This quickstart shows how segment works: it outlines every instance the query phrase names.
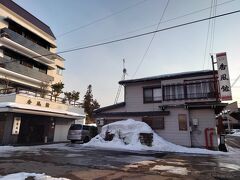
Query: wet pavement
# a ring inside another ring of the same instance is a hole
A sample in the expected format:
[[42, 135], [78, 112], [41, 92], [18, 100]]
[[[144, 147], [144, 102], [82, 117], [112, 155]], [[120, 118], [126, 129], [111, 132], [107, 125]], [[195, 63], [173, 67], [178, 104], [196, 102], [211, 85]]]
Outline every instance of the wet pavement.
[[68, 144], [58, 144], [60, 145], [40, 146], [34, 146], [22, 148], [16, 148], [16, 151], [7, 151], [3, 153], [0, 153], [0, 175], [4, 175], [19, 172], [27, 172], [44, 173], [51, 176], [58, 177], [64, 177], [72, 179], [154, 179], [208, 179], [240, 179], [240, 153], [227, 153], [227, 155], [204, 155], [177, 153], [136, 152], [132, 151], [125, 152], [85, 147], [78, 144], [74, 145]]

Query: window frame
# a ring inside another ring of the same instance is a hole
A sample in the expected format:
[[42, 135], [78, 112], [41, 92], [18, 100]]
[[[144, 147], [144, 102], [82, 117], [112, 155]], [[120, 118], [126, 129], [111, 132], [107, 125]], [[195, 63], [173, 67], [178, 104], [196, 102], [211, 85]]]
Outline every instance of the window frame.
[[[188, 131], [188, 124], [187, 115], [185, 114], [178, 114], [178, 123], [179, 129], [178, 127], [179, 131]], [[185, 120], [185, 123], [183, 128], [181, 124], [180, 126], [180, 122], [184, 122], [182, 121]], [[182, 117], [184, 116], [184, 120]]]
[[56, 73], [58, 75], [63, 76], [63, 71], [65, 69], [59, 66], [57, 66]]
[[[165, 130], [165, 120], [164, 116], [145, 116], [147, 117], [142, 117], [142, 122], [144, 122], [150, 126], [153, 130]], [[159, 126], [154, 126], [152, 125], [157, 125], [152, 122], [154, 121], [159, 121], [159, 124], [162, 124]]]
[[[145, 86], [147, 87], [143, 87], [143, 102], [144, 104], [153, 103], [161, 103], [163, 99], [163, 95], [162, 88], [161, 86]], [[154, 100], [154, 89], [161, 89], [161, 100]], [[147, 90], [151, 90], [152, 94], [151, 100], [146, 100], [145, 91]]]
[[[163, 100], [166, 101], [171, 101], [184, 100], [185, 98], [184, 88], [184, 84], [180, 84], [178, 83], [176, 84], [169, 84], [163, 85]], [[182, 94], [177, 93], [179, 92], [180, 89]]]

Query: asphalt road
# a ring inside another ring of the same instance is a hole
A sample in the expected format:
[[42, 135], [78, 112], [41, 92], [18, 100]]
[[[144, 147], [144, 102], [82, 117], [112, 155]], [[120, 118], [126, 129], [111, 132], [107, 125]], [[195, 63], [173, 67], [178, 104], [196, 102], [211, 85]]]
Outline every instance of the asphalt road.
[[72, 179], [123, 179], [207, 179], [240, 179], [240, 153], [224, 155], [202, 155], [177, 153], [135, 152], [131, 151], [127, 152], [100, 149], [85, 147], [78, 144], [74, 145], [68, 144], [60, 144], [60, 145], [28, 147], [22, 148], [17, 148], [17, 151], [8, 151], [0, 154], [0, 175], [4, 175], [19, 172], [25, 172], [44, 173], [51, 176], [58, 177], [64, 177]]

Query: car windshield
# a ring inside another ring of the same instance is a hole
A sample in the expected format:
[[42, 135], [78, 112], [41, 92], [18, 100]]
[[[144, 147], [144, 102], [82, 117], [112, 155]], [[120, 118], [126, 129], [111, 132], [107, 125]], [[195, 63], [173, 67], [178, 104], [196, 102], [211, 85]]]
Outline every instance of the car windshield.
[[83, 126], [83, 130], [89, 130], [90, 127], [85, 125]]
[[80, 124], [73, 124], [75, 125], [71, 125], [70, 130], [81, 130], [82, 129], [82, 125]]

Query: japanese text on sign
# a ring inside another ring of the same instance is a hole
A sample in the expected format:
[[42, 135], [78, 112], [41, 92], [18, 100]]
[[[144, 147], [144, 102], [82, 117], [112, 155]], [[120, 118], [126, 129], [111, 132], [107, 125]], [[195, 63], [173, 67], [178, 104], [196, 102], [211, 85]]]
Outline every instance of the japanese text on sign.
[[221, 100], [225, 101], [230, 100], [232, 100], [231, 88], [229, 74], [227, 59], [226, 53], [224, 52], [225, 53], [220, 53], [216, 54], [217, 63], [218, 69], [218, 77], [220, 89], [220, 94]]

